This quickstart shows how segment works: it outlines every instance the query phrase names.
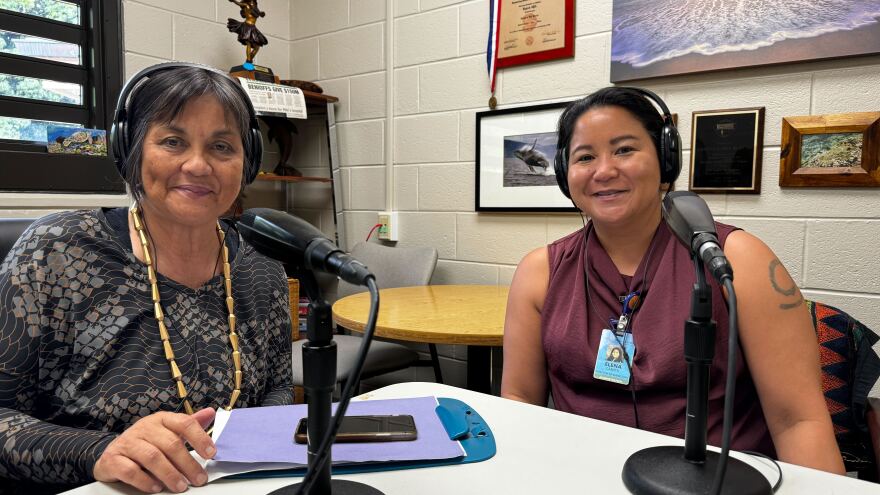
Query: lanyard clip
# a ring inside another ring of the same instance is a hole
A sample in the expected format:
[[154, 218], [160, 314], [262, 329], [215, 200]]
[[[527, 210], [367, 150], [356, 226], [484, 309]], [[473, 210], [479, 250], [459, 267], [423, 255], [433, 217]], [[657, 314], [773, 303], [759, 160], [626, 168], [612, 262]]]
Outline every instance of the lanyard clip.
[[622, 336], [626, 333], [629, 322], [629, 318], [627, 314], [622, 314], [616, 322], [616, 327], [615, 332], [618, 336]]

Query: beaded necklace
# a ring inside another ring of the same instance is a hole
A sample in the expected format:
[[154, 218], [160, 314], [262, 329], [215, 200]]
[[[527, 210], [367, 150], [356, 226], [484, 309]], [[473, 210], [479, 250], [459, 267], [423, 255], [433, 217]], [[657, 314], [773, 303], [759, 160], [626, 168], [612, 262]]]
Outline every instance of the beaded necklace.
[[[178, 396], [183, 401], [184, 408], [187, 414], [192, 415], [194, 411], [184, 384], [182, 374], [176, 362], [174, 352], [170, 343], [168, 331], [164, 321], [164, 313], [161, 306], [156, 273], [149, 247], [148, 237], [145, 232], [138, 205], [134, 204], [130, 209], [134, 226], [139, 238], [143, 250], [144, 262], [147, 266], [148, 274], [154, 306], [155, 316], [158, 324], [160, 337], [162, 341], [166, 360], [168, 361], [172, 378], [176, 385]], [[223, 408], [231, 410], [239, 398], [242, 379], [241, 362], [239, 347], [239, 337], [235, 331], [236, 317], [234, 313], [234, 300], [232, 296], [231, 271], [228, 248], [225, 243], [225, 235], [218, 221], [217, 231], [220, 242], [222, 246], [224, 283], [228, 313], [229, 337], [234, 367], [234, 388], [228, 405]]]

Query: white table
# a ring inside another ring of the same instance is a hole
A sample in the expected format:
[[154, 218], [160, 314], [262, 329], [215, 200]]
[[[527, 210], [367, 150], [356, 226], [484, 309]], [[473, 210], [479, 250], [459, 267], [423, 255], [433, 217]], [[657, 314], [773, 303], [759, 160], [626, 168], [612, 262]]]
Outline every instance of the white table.
[[[487, 461], [462, 465], [339, 476], [369, 484], [389, 495], [433, 494], [480, 495], [501, 494], [584, 493], [627, 494], [621, 478], [621, 468], [628, 456], [644, 447], [666, 445], [684, 445], [682, 440], [551, 410], [435, 383], [405, 383], [389, 386], [359, 397], [365, 400], [430, 395], [460, 399], [475, 408], [488, 423], [496, 438], [497, 454]], [[788, 464], [781, 463], [784, 475], [779, 495], [834, 494], [844, 495], [880, 494], [880, 485]], [[186, 493], [197, 495], [254, 495], [265, 494], [279, 487], [296, 482], [300, 478], [270, 478], [253, 480], [221, 480], [199, 488], [193, 487]], [[120, 484], [93, 483], [65, 493], [79, 495], [133, 494], [137, 492]], [[753, 459], [745, 455], [733, 454], [758, 468], [773, 484], [777, 475], [775, 468], [767, 461]]]

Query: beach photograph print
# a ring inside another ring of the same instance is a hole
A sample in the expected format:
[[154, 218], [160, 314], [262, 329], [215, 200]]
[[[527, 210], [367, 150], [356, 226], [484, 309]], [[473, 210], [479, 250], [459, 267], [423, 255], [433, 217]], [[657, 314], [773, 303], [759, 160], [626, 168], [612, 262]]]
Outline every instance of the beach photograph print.
[[611, 64], [611, 82], [617, 82], [727, 69], [880, 53], [880, 0], [730, 0], [719, 2], [712, 0], [613, 0]]
[[546, 186], [557, 187], [554, 171], [553, 163], [556, 150], [557, 137], [555, 132], [540, 133], [504, 136], [503, 181], [503, 187]]
[[806, 134], [801, 136], [801, 168], [861, 167], [862, 157], [863, 133], [846, 133]]

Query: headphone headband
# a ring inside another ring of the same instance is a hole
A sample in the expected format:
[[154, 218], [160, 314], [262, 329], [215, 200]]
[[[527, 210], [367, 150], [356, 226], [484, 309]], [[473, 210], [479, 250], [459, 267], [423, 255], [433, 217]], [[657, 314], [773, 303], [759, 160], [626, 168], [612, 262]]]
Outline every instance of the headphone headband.
[[149, 78], [159, 73], [181, 68], [198, 68], [221, 75], [229, 79], [248, 109], [248, 129], [244, 145], [245, 150], [244, 179], [246, 184], [250, 184], [255, 180], [260, 168], [263, 148], [262, 138], [256, 113], [249, 96], [239, 83], [226, 73], [215, 68], [201, 64], [186, 62], [164, 62], [142, 69], [129, 79], [121, 89], [114, 114], [114, 118], [111, 130], [111, 145], [117, 170], [124, 179], [127, 175], [127, 162], [131, 152], [131, 139], [128, 119], [130, 99]]

